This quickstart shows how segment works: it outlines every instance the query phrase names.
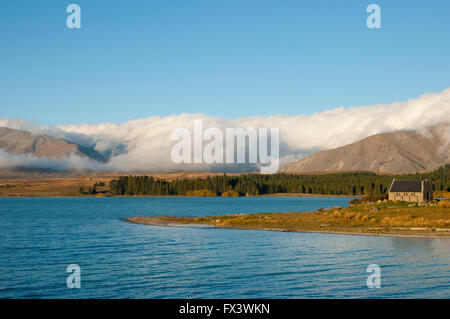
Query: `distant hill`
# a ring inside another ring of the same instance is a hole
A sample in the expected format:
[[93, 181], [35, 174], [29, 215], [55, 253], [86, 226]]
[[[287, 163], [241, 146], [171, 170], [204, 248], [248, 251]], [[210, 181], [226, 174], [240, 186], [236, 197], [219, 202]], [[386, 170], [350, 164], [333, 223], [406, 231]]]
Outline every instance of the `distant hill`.
[[34, 135], [29, 132], [4, 127], [0, 127], [0, 149], [9, 153], [18, 155], [27, 154], [31, 154], [37, 157], [42, 157], [59, 159], [63, 157], [67, 157], [73, 154], [83, 157], [87, 157], [99, 161], [104, 161], [103, 156], [94, 150], [77, 144], [63, 139], [59, 139], [44, 135]]
[[[354, 171], [366, 171], [388, 173], [413, 173], [433, 170], [450, 162], [450, 123], [443, 123], [418, 131], [399, 131], [374, 135], [354, 143], [334, 149], [321, 151], [303, 160], [289, 164], [281, 169], [280, 173], [316, 173]], [[108, 161], [111, 152], [106, 151], [99, 153], [93, 147], [81, 145], [65, 139], [61, 139], [45, 135], [36, 135], [29, 132], [4, 127], [0, 127], [0, 150], [13, 154], [21, 155], [28, 154], [41, 158], [60, 159], [74, 154], [78, 156], [92, 159], [104, 163]], [[8, 168], [15, 168], [11, 164]], [[8, 176], [11, 176], [10, 172], [6, 172]]]
[[311, 156], [297, 162], [291, 163], [282, 168], [279, 172], [290, 173], [336, 171], [366, 171], [390, 173], [412, 173], [436, 169], [450, 161], [450, 123], [442, 123], [421, 131], [399, 131], [374, 135], [354, 143], [334, 149], [317, 152]]

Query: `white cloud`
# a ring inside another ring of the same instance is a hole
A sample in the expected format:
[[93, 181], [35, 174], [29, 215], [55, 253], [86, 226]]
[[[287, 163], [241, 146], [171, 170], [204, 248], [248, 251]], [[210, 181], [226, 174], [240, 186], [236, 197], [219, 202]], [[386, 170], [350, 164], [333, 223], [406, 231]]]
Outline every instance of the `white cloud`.
[[[0, 126], [26, 130], [39, 134], [45, 134], [60, 138], [65, 138], [80, 144], [92, 147], [101, 152], [112, 151], [110, 162], [101, 165], [89, 160], [71, 158], [60, 161], [49, 160], [45, 163], [65, 163], [66, 167], [102, 168], [125, 171], [135, 170], [147, 171], [196, 170], [206, 169], [201, 165], [176, 165], [170, 161], [170, 151], [175, 142], [170, 140], [171, 132], [176, 128], [185, 127], [192, 130], [194, 120], [203, 119], [203, 128], [216, 127], [224, 131], [226, 127], [259, 128], [280, 128], [280, 154], [282, 164], [300, 159], [318, 150], [338, 147], [378, 133], [406, 129], [410, 130], [423, 128], [444, 121], [450, 121], [450, 88], [438, 93], [428, 93], [416, 99], [384, 105], [363, 106], [346, 108], [342, 107], [308, 116], [304, 115], [291, 116], [285, 115], [258, 116], [234, 119], [228, 119], [200, 114], [184, 114], [161, 117], [156, 116], [131, 121], [120, 124], [110, 123], [71, 125], [62, 125], [55, 127], [39, 126], [29, 121], [0, 119]], [[33, 160], [26, 156], [21, 161], [35, 165], [41, 164], [40, 159]], [[11, 156], [1, 151], [0, 156], [0, 165], [5, 165], [5, 156]]]
[[17, 166], [23, 167], [40, 168], [50, 168], [60, 170], [68, 170], [91, 169], [102, 169], [102, 165], [98, 163], [87, 158], [82, 157], [72, 154], [68, 157], [66, 157], [59, 159], [51, 159], [43, 157], [37, 157], [30, 154], [23, 154], [19, 155], [13, 154], [8, 153], [0, 149], [0, 168], [16, 167]]

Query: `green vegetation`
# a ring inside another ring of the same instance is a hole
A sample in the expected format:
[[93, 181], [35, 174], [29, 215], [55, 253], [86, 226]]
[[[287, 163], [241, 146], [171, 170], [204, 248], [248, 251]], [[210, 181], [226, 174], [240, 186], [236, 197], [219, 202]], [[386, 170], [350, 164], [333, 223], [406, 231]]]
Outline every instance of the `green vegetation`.
[[87, 191], [87, 194], [93, 195], [97, 193], [97, 187], [96, 183], [93, 187], [89, 187]]
[[83, 195], [97, 195], [99, 194], [104, 195], [103, 193], [98, 191], [98, 187], [104, 187], [107, 185], [103, 182], [98, 182], [100, 183], [95, 183], [92, 187], [88, 187], [88, 188], [86, 191], [81, 185], [78, 191], [78, 194]]
[[[169, 182], [163, 179], [157, 179], [147, 176], [123, 176], [110, 181], [110, 190], [112, 195], [188, 195], [195, 191], [209, 190], [220, 197], [225, 193], [243, 196], [248, 196], [281, 193], [292, 193], [334, 195], [380, 195], [386, 193], [393, 179], [393, 175], [384, 175], [366, 172], [355, 172], [353, 173], [342, 173], [315, 175], [280, 174], [266, 175], [254, 174], [234, 176], [220, 176], [191, 179], [177, 179]], [[430, 173], [396, 175], [395, 178], [402, 179], [429, 179], [434, 191], [450, 191], [450, 164]]]

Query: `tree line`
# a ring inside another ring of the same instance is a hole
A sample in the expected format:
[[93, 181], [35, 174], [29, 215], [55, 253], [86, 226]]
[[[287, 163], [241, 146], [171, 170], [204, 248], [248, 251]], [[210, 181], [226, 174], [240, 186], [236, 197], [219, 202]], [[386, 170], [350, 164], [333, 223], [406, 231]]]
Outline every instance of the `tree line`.
[[281, 193], [293, 193], [335, 195], [378, 195], [387, 193], [393, 178], [400, 179], [424, 179], [428, 178], [434, 190], [450, 191], [450, 164], [429, 173], [422, 173], [399, 175], [385, 175], [367, 172], [354, 172], [313, 175], [281, 174], [264, 175], [252, 174], [233, 176], [223, 175], [211, 177], [190, 179], [186, 178], [169, 181], [162, 179], [156, 179], [150, 176], [123, 176], [110, 181], [110, 192], [114, 195], [153, 195], [157, 196], [182, 195], [180, 196], [205, 193], [209, 196], [220, 196], [224, 194], [239, 194], [239, 196], [248, 196]]
[[83, 186], [80, 186], [78, 193], [81, 195], [89, 194], [90, 195], [94, 195], [98, 193], [97, 191], [97, 187], [102, 187], [106, 186], [104, 182], [94, 183], [93, 187], [88, 187], [87, 191]]

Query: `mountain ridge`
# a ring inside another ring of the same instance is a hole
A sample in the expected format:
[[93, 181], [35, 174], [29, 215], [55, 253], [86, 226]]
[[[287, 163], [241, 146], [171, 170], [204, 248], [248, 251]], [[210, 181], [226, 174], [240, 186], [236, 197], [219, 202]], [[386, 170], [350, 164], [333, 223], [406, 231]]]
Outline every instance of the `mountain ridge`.
[[[280, 173], [314, 173], [318, 174], [330, 172], [364, 171], [380, 173], [388, 173], [397, 174], [430, 171], [450, 162], [450, 122], [442, 122], [420, 130], [403, 130], [381, 133], [370, 136], [350, 144], [333, 149], [320, 151], [302, 160], [288, 164], [280, 169]], [[109, 158], [107, 152], [100, 153], [93, 147], [81, 145], [68, 140], [44, 135], [36, 135], [29, 132], [0, 126], [0, 150], [10, 154], [21, 155], [31, 155], [39, 158], [60, 159], [73, 155], [94, 160], [101, 163], [106, 163]]]
[[39, 158], [44, 158], [60, 159], [64, 157], [68, 157], [72, 154], [82, 157], [86, 157], [103, 163], [105, 160], [103, 156], [95, 150], [64, 139], [55, 138], [47, 135], [36, 135], [26, 131], [4, 127], [0, 127], [0, 149], [8, 153], [16, 155], [23, 155], [30, 154]]
[[450, 123], [443, 122], [436, 125], [417, 131], [400, 130], [393, 132], [381, 133], [370, 136], [356, 142], [333, 149], [320, 151], [302, 160], [287, 165], [280, 169], [280, 173], [292, 173], [334, 171], [366, 171], [384, 173], [411, 173], [432, 170], [448, 163], [450, 159], [450, 153], [448, 147], [449, 143]]

